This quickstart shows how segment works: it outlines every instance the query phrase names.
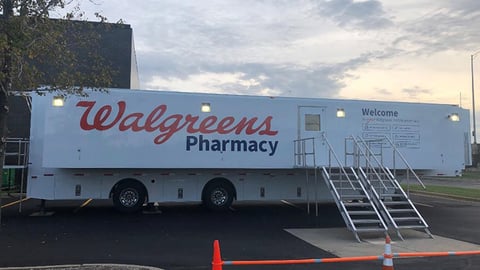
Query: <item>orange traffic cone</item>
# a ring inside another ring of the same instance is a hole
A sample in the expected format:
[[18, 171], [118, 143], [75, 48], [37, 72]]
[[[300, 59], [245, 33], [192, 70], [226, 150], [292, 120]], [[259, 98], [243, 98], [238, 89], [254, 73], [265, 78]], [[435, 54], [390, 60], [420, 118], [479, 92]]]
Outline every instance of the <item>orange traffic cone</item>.
[[393, 263], [393, 255], [391, 245], [391, 240], [389, 236], [387, 234], [386, 238], [385, 247], [384, 257], [383, 261], [382, 270], [394, 270]]
[[222, 270], [222, 268], [223, 262], [221, 258], [221, 254], [218, 240], [215, 240], [214, 243], [213, 257], [212, 266], [212, 270]]

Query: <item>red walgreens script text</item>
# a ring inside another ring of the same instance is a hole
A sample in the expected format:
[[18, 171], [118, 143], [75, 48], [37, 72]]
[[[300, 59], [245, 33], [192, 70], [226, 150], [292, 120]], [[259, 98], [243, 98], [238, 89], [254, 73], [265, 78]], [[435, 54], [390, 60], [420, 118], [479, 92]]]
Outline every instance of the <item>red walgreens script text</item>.
[[[272, 116], [268, 116], [261, 123], [257, 125], [258, 117], [249, 118], [243, 117], [238, 121], [232, 116], [227, 116], [219, 119], [215, 116], [208, 116], [202, 119], [196, 115], [186, 114], [188, 115], [176, 114], [166, 115], [167, 109], [167, 105], [162, 104], [153, 109], [148, 115], [140, 112], [134, 112], [126, 115], [126, 108], [127, 106], [125, 101], [118, 101], [117, 106], [116, 115], [112, 115], [113, 109], [111, 105], [105, 105], [95, 108], [96, 101], [80, 101], [75, 106], [86, 108], [80, 120], [80, 126], [84, 131], [97, 130], [102, 131], [117, 128], [121, 132], [129, 130], [136, 132], [142, 131], [151, 132], [158, 131], [161, 133], [153, 139], [155, 144], [161, 144], [167, 141], [176, 133], [185, 128], [187, 133], [194, 134], [194, 133], [209, 134], [213, 133], [224, 134], [242, 134], [251, 135], [256, 133], [260, 135], [274, 136], [279, 132], [271, 129]], [[89, 116], [94, 114], [93, 118]]]

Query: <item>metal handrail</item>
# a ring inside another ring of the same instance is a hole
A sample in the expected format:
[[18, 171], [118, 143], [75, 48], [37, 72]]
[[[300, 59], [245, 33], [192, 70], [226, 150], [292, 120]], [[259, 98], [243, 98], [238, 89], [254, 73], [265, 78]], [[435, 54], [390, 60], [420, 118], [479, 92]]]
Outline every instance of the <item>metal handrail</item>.
[[[384, 184], [383, 180], [376, 170], [374, 168], [372, 163], [369, 159], [365, 158], [366, 164], [367, 162], [369, 167], [370, 166], [374, 173], [377, 178], [385, 190], [386, 191], [388, 191], [388, 189], [386, 185]], [[371, 150], [366, 143], [366, 142], [359, 138], [367, 151], [371, 154]], [[367, 156], [367, 152], [366, 154], [361, 147], [358, 147], [358, 148], [362, 155], [366, 157]], [[351, 136], [352, 139], [357, 146], [361, 145], [360, 144], [355, 137]], [[372, 155], [373, 158], [376, 162], [379, 165], [381, 164], [375, 156], [376, 155]], [[378, 166], [383, 169], [385, 174], [387, 174], [383, 167], [383, 166]], [[390, 181], [392, 180], [390, 179], [389, 179]]]
[[425, 189], [426, 187], [415, 172], [406, 159], [402, 154], [397, 148], [393, 142], [386, 136], [385, 135], [385, 139], [388, 141], [392, 148], [394, 152], [394, 154], [397, 153], [398, 155], [404, 163], [407, 168], [407, 170], [411, 172], [415, 176], [416, 180], [420, 183], [423, 188]]
[[[4, 159], [4, 166], [15, 166], [20, 168], [22, 167], [26, 167], [28, 164], [28, 158], [29, 140], [25, 138], [7, 138], [5, 142], [5, 150], [6, 148], [5, 156], [14, 157], [15, 161], [15, 162], [7, 164], [7, 158]], [[10, 148], [14, 148], [14, 152], [8, 152], [6, 151]]]
[[[341, 196], [333, 186], [333, 182], [330, 181], [332, 180], [329, 180], [330, 184], [329, 187], [334, 193], [337, 199], [336, 201], [335, 199], [336, 204], [340, 206], [342, 210], [342, 213], [348, 213], [348, 212], [344, 204], [339, 202], [341, 202]], [[352, 231], [356, 231], [357, 230], [355, 225], [354, 225], [353, 221], [349, 215], [343, 214], [342, 216], [348, 220], [348, 226], [349, 224], [352, 228]], [[325, 179], [330, 179], [330, 175], [329, 174], [325, 167], [322, 167], [322, 170], [325, 175]]]
[[[300, 165], [307, 168], [307, 155], [313, 155], [313, 162], [315, 185], [315, 197], [316, 213], [318, 217], [318, 200], [317, 185], [318, 187], [317, 178], [316, 164], [315, 151], [315, 138], [311, 137], [310, 138], [306, 138], [294, 140], [294, 167], [297, 163], [297, 158], [300, 157]], [[309, 175], [307, 170], [306, 173], [306, 182], [307, 190], [306, 194], [307, 204], [307, 212], [310, 213], [310, 200], [308, 188], [310, 186], [309, 181]], [[306, 152], [306, 142], [310, 140], [312, 141], [312, 152]]]
[[[302, 166], [306, 166], [306, 158], [308, 155], [312, 155], [314, 157], [313, 160], [315, 162], [315, 154], [314, 150], [315, 146], [314, 142], [315, 138], [313, 137], [309, 137], [311, 138], [306, 138], [294, 140], [294, 164], [297, 164], [297, 158], [300, 157], [300, 162]], [[306, 142], [308, 141], [310, 140], [312, 141], [312, 145], [313, 151], [311, 152], [306, 152]], [[315, 163], [314, 165], [315, 168]]]
[[333, 156], [343, 174], [345, 175], [353, 190], [357, 190], [356, 189], [346, 171], [345, 170], [344, 166], [343, 166], [335, 152], [332, 146], [326, 137], [325, 134], [322, 134], [322, 138], [325, 142], [327, 145], [329, 149], [329, 166], [331, 169], [331, 164], [330, 154], [333, 154]]

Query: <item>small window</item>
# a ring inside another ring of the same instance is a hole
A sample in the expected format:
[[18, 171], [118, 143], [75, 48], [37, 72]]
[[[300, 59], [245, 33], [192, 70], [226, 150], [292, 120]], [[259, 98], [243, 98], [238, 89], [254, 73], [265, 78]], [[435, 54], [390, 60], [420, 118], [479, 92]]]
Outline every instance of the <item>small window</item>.
[[320, 115], [318, 114], [305, 114], [305, 130], [308, 131], [320, 131]]

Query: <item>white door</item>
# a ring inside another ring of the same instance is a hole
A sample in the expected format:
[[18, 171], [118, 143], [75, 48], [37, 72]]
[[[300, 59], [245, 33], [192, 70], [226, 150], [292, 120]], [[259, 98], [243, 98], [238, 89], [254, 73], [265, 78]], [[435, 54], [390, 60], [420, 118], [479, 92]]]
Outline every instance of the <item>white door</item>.
[[295, 147], [296, 158], [295, 159], [296, 165], [302, 167], [306, 166], [311, 167], [317, 166], [325, 164], [325, 155], [326, 149], [324, 141], [322, 139], [322, 132], [324, 132], [325, 123], [326, 119], [325, 114], [326, 107], [300, 106], [298, 108], [298, 130], [297, 141]]

